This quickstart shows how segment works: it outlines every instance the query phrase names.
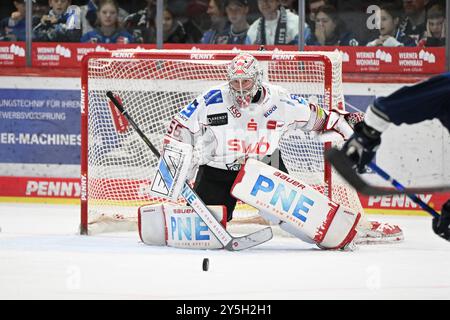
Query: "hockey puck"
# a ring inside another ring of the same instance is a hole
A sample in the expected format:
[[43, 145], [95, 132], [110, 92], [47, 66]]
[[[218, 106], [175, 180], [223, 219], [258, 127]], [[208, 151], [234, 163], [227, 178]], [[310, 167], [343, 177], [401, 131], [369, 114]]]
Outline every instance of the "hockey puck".
[[209, 260], [208, 258], [204, 258], [203, 260], [203, 264], [202, 265], [203, 271], [208, 271], [209, 267]]

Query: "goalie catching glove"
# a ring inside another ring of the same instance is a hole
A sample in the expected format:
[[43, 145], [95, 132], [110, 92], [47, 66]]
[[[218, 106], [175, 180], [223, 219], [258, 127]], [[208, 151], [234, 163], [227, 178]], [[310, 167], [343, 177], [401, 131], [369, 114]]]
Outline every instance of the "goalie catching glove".
[[350, 113], [345, 111], [332, 109], [331, 111], [326, 111], [326, 118], [323, 125], [322, 129], [319, 131], [318, 129], [319, 134], [316, 134], [316, 139], [321, 142], [328, 142], [347, 141], [353, 134], [355, 125], [363, 121], [364, 117], [364, 113], [360, 112]]

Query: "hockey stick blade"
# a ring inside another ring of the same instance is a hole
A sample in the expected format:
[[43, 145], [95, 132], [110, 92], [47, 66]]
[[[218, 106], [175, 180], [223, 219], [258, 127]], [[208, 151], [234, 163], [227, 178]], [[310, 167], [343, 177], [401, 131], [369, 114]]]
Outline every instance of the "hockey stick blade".
[[[226, 250], [233, 251], [237, 251], [247, 249], [256, 246], [272, 239], [273, 235], [272, 230], [270, 227], [262, 229], [249, 235], [240, 237], [233, 237], [215, 218], [204, 203], [186, 181], [183, 188], [182, 195], [198, 215], [208, 227], [217, 239], [223, 245]], [[110, 90], [106, 94], [107, 96], [115, 106], [128, 121], [134, 129], [154, 154], [155, 156], [159, 158], [160, 154], [145, 134], [141, 131], [139, 127]]]
[[402, 191], [390, 188], [374, 186], [369, 184], [363, 180], [357, 172], [353, 168], [353, 164], [344, 152], [344, 151], [333, 148], [325, 151], [325, 157], [333, 166], [340, 175], [347, 180], [350, 185], [358, 191], [363, 194], [371, 196], [394, 195], [399, 194], [432, 193], [450, 191], [450, 186], [426, 187], [421, 187], [405, 188]]
[[225, 249], [232, 251], [238, 251], [247, 249], [258, 245], [268, 241], [273, 238], [273, 232], [271, 227], [267, 227], [257, 231], [251, 234], [245, 236], [233, 238], [233, 239], [229, 244], [225, 246]]
[[187, 181], [185, 182], [182, 195], [188, 203], [204, 222], [215, 236], [222, 244], [226, 250], [233, 251], [238, 251], [250, 248], [268, 241], [273, 237], [272, 229], [269, 227], [259, 230], [249, 235], [238, 237], [234, 237], [226, 231], [226, 230], [215, 218], [201, 199], [190, 186]]

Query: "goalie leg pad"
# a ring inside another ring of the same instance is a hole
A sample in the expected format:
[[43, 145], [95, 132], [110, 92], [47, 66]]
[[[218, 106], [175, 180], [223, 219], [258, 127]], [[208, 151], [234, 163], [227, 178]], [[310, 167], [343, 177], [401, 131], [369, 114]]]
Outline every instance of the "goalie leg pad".
[[284, 229], [301, 239], [308, 239], [324, 249], [340, 249], [350, 242], [356, 234], [355, 229], [361, 213], [354, 213], [328, 199], [327, 197], [301, 181], [290, 176], [272, 167], [250, 158], [240, 172], [231, 191], [233, 196], [250, 205], [284, 222]]
[[178, 199], [184, 186], [184, 184], [190, 172], [193, 152], [193, 148], [192, 145], [178, 141], [168, 136], [166, 136], [164, 140], [164, 146], [163, 151], [159, 160], [158, 169], [150, 187], [150, 192], [153, 196], [160, 197], [174, 201]]
[[[143, 243], [150, 245], [163, 246], [167, 245], [178, 248], [203, 249], [218, 249], [223, 248], [222, 244], [218, 241], [206, 225], [191, 207], [165, 204], [157, 204], [140, 207], [138, 213], [139, 234]], [[209, 208], [217, 220], [226, 228], [226, 209], [222, 206], [210, 206]]]

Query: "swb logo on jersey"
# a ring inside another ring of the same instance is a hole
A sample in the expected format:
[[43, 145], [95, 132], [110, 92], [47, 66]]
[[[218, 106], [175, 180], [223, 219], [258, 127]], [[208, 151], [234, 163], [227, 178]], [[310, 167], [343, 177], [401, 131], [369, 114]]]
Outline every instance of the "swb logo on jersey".
[[269, 143], [263, 135], [258, 142], [252, 143], [245, 140], [235, 139], [231, 139], [227, 142], [229, 151], [232, 151], [245, 154], [249, 154], [264, 155], [268, 152], [270, 148], [270, 144]]

